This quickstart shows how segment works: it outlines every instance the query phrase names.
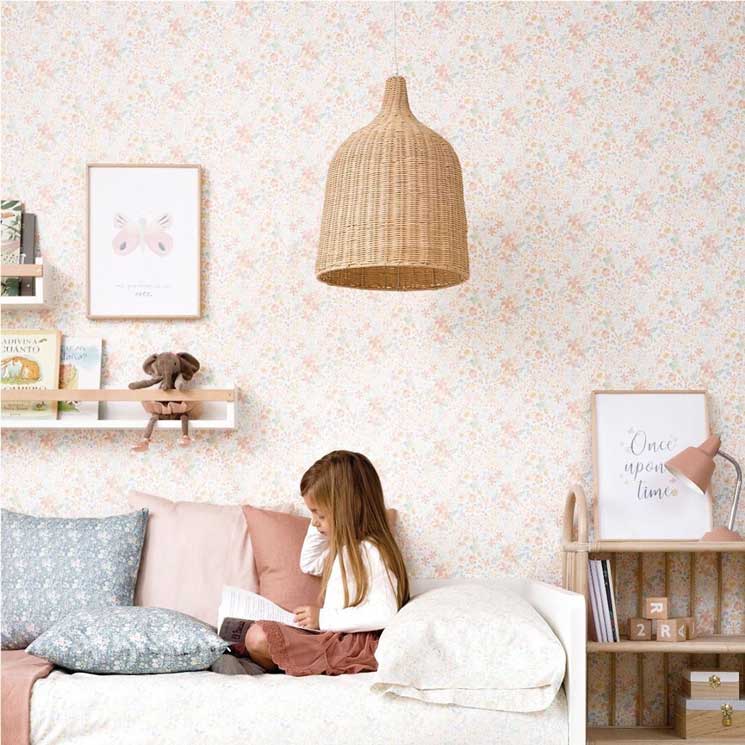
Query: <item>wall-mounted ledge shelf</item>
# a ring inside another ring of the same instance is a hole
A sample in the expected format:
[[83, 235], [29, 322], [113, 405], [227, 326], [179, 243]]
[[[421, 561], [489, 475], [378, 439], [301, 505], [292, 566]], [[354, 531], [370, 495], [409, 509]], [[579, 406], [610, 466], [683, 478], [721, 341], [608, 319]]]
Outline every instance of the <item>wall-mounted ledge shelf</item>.
[[39, 263], [37, 264], [4, 264], [0, 266], [0, 273], [5, 277], [43, 277], [43, 265]]
[[[53, 419], [13, 416], [0, 416], [1, 429], [48, 430], [66, 429], [117, 430], [142, 430], [150, 417], [141, 405], [141, 401], [202, 401], [202, 409], [199, 418], [190, 419], [189, 428], [195, 430], [235, 430], [237, 389], [216, 389], [208, 388], [178, 391], [166, 391], [155, 389], [65, 389], [59, 390], [15, 389], [2, 392], [2, 402], [27, 401], [100, 401], [99, 418], [93, 419], [71, 416]], [[158, 420], [156, 430], [180, 429], [180, 420]]]
[[21, 309], [32, 310], [40, 310], [49, 308], [50, 298], [50, 280], [49, 271], [45, 269], [42, 258], [37, 258], [35, 264], [1, 264], [0, 269], [0, 274], [4, 277], [34, 278], [35, 295], [25, 296], [0, 296], [0, 306], [5, 310], [17, 310]]

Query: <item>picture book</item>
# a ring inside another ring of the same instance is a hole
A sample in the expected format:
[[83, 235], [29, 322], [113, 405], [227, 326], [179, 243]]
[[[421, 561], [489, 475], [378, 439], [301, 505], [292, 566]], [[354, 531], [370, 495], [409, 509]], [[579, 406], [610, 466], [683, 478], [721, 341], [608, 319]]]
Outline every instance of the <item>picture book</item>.
[[[36, 215], [31, 213], [23, 213], [22, 219], [21, 254], [23, 264], [34, 264], [36, 257], [35, 243], [36, 235]], [[27, 277], [20, 280], [20, 295], [25, 296], [33, 296], [35, 293], [35, 279], [32, 277]]]
[[1, 214], [0, 219], [2, 250], [2, 264], [16, 264], [20, 262], [20, 255], [23, 205], [19, 200], [0, 200], [0, 207]]
[[3, 276], [1, 282], [1, 295], [10, 297], [17, 296], [20, 294], [21, 283], [19, 277], [7, 277]]
[[608, 641], [606, 637], [602, 610], [602, 606], [598, 589], [597, 573], [592, 559], [588, 563], [588, 592], [590, 599], [591, 614], [593, 623], [590, 628], [591, 632], [594, 631], [593, 641], [603, 642]]
[[295, 622], [293, 613], [282, 608], [266, 598], [247, 590], [231, 586], [224, 586], [220, 605], [218, 611], [218, 620], [217, 627], [219, 635], [224, 639], [233, 643], [238, 643], [230, 640], [236, 636], [240, 642], [241, 629], [247, 629], [251, 621], [274, 621], [297, 628], [301, 628], [307, 631], [318, 631], [302, 627]]
[[[2, 249], [2, 264], [17, 264], [21, 262], [22, 211], [23, 207], [21, 202], [17, 200], [1, 200], [0, 204], [1, 212], [0, 221]], [[20, 292], [21, 282], [18, 277], [2, 277], [2, 296], [18, 296]]]
[[[54, 330], [3, 329], [1, 337], [0, 370], [0, 382], [4, 391], [16, 389], [36, 389], [57, 390], [59, 382], [60, 331]], [[56, 419], [57, 411], [57, 401], [15, 401], [2, 403], [2, 415], [7, 417], [46, 418]]]
[[614, 587], [613, 580], [611, 563], [608, 559], [605, 560], [605, 565], [607, 569], [610, 601], [610, 608], [614, 637], [614, 641], [620, 641], [620, 637]]
[[[98, 337], [71, 337], [65, 336], [62, 341], [59, 380], [59, 389], [99, 389], [101, 384], [102, 356], [102, 339]], [[99, 419], [99, 401], [60, 401], [59, 406], [59, 418], [74, 418]]]

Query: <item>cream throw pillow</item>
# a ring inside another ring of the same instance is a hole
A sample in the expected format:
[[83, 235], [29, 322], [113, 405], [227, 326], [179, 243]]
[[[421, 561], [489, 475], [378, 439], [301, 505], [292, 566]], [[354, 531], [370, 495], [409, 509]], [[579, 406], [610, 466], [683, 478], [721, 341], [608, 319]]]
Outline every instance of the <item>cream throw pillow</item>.
[[227, 584], [253, 591], [259, 590], [251, 542], [241, 506], [188, 502], [173, 502], [164, 498], [132, 490], [127, 499], [132, 507], [149, 509], [147, 529], [134, 599], [135, 605], [171, 609], [194, 617], [214, 627], [216, 623], [223, 586]]
[[544, 710], [551, 704], [563, 680], [565, 669], [565, 653], [561, 644], [545, 621], [528, 602], [512, 591], [465, 582], [460, 584], [427, 591], [411, 600], [384, 630], [375, 655], [379, 664], [372, 690], [432, 703], [515, 712], [530, 712]]

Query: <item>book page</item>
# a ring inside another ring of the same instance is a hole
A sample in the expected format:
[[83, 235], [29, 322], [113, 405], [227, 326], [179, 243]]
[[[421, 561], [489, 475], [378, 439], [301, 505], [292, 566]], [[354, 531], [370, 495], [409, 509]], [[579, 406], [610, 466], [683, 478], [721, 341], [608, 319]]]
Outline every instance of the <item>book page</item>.
[[293, 613], [285, 610], [271, 601], [253, 592], [232, 586], [223, 586], [222, 599], [218, 613], [218, 620], [217, 629], [221, 629], [223, 618], [232, 617], [246, 620], [259, 621], [263, 620], [278, 622], [290, 626], [310, 631], [319, 631], [315, 629], [306, 629], [295, 622]]

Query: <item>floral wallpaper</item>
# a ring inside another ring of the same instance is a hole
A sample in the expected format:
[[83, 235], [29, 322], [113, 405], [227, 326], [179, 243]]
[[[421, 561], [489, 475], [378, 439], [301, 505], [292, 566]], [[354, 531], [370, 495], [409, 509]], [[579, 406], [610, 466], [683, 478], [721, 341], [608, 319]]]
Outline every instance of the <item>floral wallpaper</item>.
[[[158, 432], [147, 455], [130, 454], [136, 432], [8, 431], [3, 436], [4, 506], [37, 514], [75, 516], [124, 512], [130, 487], [180, 499], [299, 507], [298, 480], [308, 464], [332, 448], [364, 451], [379, 469], [388, 501], [401, 511], [400, 534], [410, 569], [416, 575], [524, 574], [560, 582], [560, 519], [567, 487], [579, 481], [591, 492], [590, 391], [601, 388], [707, 388], [713, 425], [730, 452], [745, 459], [745, 251], [742, 3], [398, 3], [398, 60], [416, 116], [451, 141], [463, 166], [472, 276], [464, 286], [435, 292], [390, 294], [331, 288], [316, 281], [313, 272], [327, 165], [338, 144], [377, 113], [386, 77], [394, 73], [391, 3], [387, 3], [2, 3], [3, 198], [19, 198], [38, 216], [41, 249], [55, 273], [57, 295], [50, 311], [4, 313], [4, 327], [58, 327], [65, 333], [104, 337], [104, 385], [116, 388], [141, 377], [140, 363], [153, 351], [190, 351], [204, 364], [195, 383], [241, 389], [235, 432], [197, 432], [191, 449], [178, 448], [176, 432]], [[203, 317], [196, 321], [87, 321], [85, 163], [187, 162], [203, 165]], [[727, 556], [722, 625], [745, 634], [745, 562]], [[637, 665], [618, 658], [614, 720], [634, 723]], [[609, 696], [608, 655], [591, 658], [590, 719], [607, 722]], [[645, 722], [664, 720], [663, 663], [648, 655]], [[714, 627], [716, 577], [703, 559], [698, 591], [702, 624]], [[722, 465], [715, 474], [716, 520], [724, 521], [735, 476]], [[687, 588], [687, 563], [674, 562], [671, 580]], [[649, 570], [658, 591], [663, 572]]]

